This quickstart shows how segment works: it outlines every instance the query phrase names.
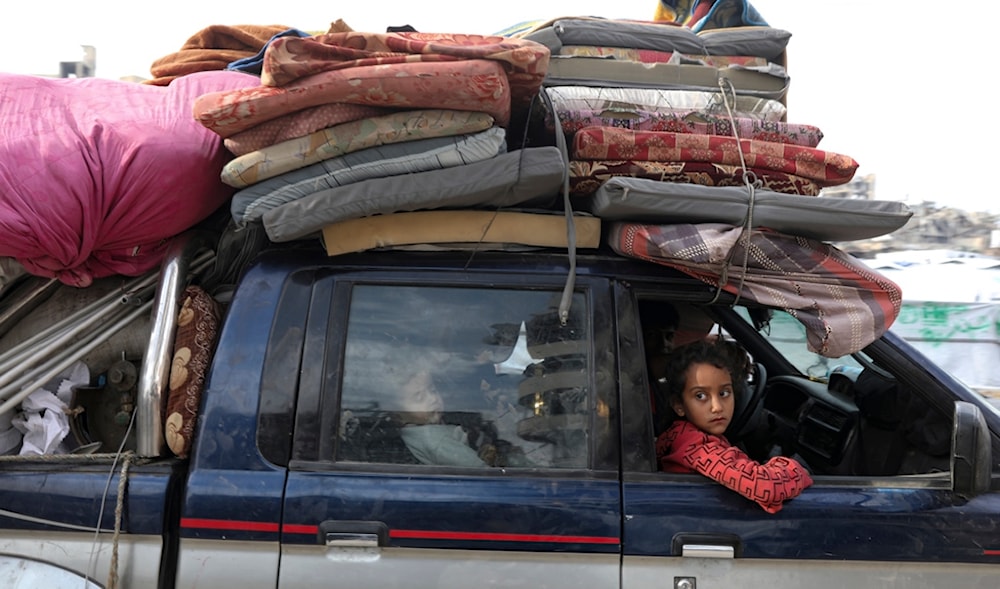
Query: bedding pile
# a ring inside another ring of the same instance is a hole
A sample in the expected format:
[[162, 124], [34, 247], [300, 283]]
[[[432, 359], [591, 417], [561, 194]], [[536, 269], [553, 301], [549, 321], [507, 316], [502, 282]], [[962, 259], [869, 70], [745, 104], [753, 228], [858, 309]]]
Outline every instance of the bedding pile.
[[236, 157], [222, 170], [221, 181], [237, 189], [230, 208], [237, 225], [260, 222], [273, 242], [289, 241], [317, 235], [326, 225], [372, 215], [428, 209], [549, 204], [557, 193], [566, 166], [554, 146], [510, 150], [509, 129], [520, 128], [547, 72], [549, 49], [532, 41], [493, 36], [437, 34], [411, 32], [363, 33], [351, 31], [300, 38], [291, 36], [272, 40], [264, 52], [259, 86], [207, 94], [194, 103], [194, 115], [205, 127], [219, 135]]
[[[80, 286], [113, 274], [137, 275], [158, 265], [169, 239], [227, 206], [235, 228], [261, 227], [272, 242], [325, 239], [330, 254], [427, 239], [428, 231], [412, 232], [413, 212], [514, 211], [565, 217], [566, 234], [553, 242], [583, 247], [606, 246], [622, 255], [671, 266], [739, 296], [757, 297], [763, 291], [732, 282], [733, 276], [764, 273], [731, 253], [780, 241], [783, 260], [817, 256], [844, 261], [826, 242], [873, 238], [899, 229], [912, 215], [904, 203], [822, 198], [821, 189], [850, 182], [859, 166], [853, 158], [821, 149], [822, 131], [814, 125], [787, 121], [785, 53], [791, 33], [769, 26], [746, 0], [659, 1], [653, 20], [616, 20], [582, 15], [525, 23], [492, 35], [426, 33], [394, 29], [384, 33], [356, 32], [338, 19], [326, 33], [312, 35], [285, 25], [207, 27], [190, 38], [181, 49], [154, 62], [146, 85], [95, 79], [61, 80], [5, 75], [0, 80], [0, 119], [4, 124], [0, 197], [1, 257], [18, 261], [26, 272]], [[863, 346], [891, 324], [899, 310], [899, 289], [840, 262], [840, 278], [862, 290], [876, 284], [880, 298], [872, 332], [828, 333], [842, 328], [805, 320], [820, 354]], [[702, 237], [720, 223], [736, 229], [728, 255], [696, 260], [705, 247], [680, 247], [666, 226]], [[451, 216], [420, 215], [421, 228], [442, 223], [441, 241], [467, 239], [468, 231], [444, 231]], [[575, 243], [570, 219], [592, 217], [585, 227], [605, 239]], [[767, 289], [803, 292], [794, 280], [775, 280]], [[815, 300], [794, 309], [828, 308], [829, 301]], [[343, 236], [361, 231], [377, 232], [345, 243]]]
[[853, 158], [819, 148], [824, 133], [814, 125], [787, 121], [785, 102], [790, 79], [784, 67], [789, 32], [774, 28], [745, 0], [703, 0], [658, 3], [654, 21], [609, 20], [596, 17], [567, 17], [517, 26], [509, 34], [545, 44], [553, 54], [541, 95], [543, 108], [536, 127], [565, 144], [572, 206], [609, 221], [607, 243], [618, 254], [672, 267], [737, 296], [786, 309], [806, 327], [810, 350], [832, 358], [864, 348], [890, 327], [900, 311], [902, 296], [899, 287], [826, 242], [873, 238], [899, 229], [913, 213], [901, 202], [822, 199], [821, 189], [850, 182], [859, 166]]

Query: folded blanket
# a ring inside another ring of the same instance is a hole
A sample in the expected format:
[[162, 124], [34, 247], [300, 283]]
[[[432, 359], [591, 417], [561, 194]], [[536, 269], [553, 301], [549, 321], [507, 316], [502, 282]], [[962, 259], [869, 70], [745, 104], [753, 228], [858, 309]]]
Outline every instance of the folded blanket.
[[390, 66], [372, 65], [335, 70], [315, 74], [281, 87], [262, 86], [232, 91], [208, 93], [199, 97], [193, 104], [193, 113], [200, 123], [224, 138], [293, 112], [325, 104], [339, 103], [393, 108], [399, 110], [435, 108], [488, 113], [502, 127], [510, 121], [511, 105], [508, 77], [502, 65], [495, 61], [478, 59], [446, 62], [413, 62]]
[[164, 56], [154, 61], [150, 68], [150, 72], [153, 78], [144, 82], [152, 85], [165, 86], [177, 77], [199, 71], [225, 70], [230, 63], [241, 59], [250, 58], [259, 52], [272, 37], [291, 28], [284, 25], [211, 25], [199, 31], [189, 38], [178, 51]]
[[526, 40], [483, 35], [404, 32], [390, 33], [343, 32], [304, 38], [290, 38], [278, 39], [268, 48], [261, 76], [263, 84], [269, 86], [283, 86], [302, 78], [331, 70], [379, 64], [389, 64], [420, 61], [449, 61], [485, 59], [501, 63], [508, 74], [512, 102], [517, 105], [527, 105], [538, 91], [545, 76], [550, 56], [549, 50], [540, 44]]

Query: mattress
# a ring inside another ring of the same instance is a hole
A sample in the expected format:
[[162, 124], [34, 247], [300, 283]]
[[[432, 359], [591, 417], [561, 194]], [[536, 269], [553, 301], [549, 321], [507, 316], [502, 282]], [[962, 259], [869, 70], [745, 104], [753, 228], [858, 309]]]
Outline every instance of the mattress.
[[372, 215], [435, 209], [493, 209], [512, 206], [551, 207], [557, 200], [565, 173], [565, 164], [559, 148], [546, 146], [517, 150], [475, 163], [437, 170], [373, 179], [320, 191], [265, 212], [262, 218], [265, 231], [272, 241], [281, 242], [310, 237], [328, 224]]
[[[541, 212], [462, 210], [440, 210], [432, 211], [406, 212], [355, 219], [327, 225], [322, 228], [323, 245], [330, 256], [376, 248], [422, 244], [473, 244], [478, 247], [493, 244], [510, 244], [538, 247], [568, 247], [567, 218], [559, 213]], [[598, 248], [601, 240], [600, 220], [591, 216], [573, 215], [577, 248]]]
[[[593, 111], [624, 111], [637, 110], [664, 113], [680, 113], [684, 115], [693, 113], [728, 114], [723, 94], [717, 91], [674, 89], [595, 87], [573, 85], [555, 85], [544, 88], [556, 112]], [[730, 104], [735, 116], [767, 121], [783, 121], [788, 109], [780, 101], [769, 98], [738, 95]]]
[[238, 227], [259, 219], [267, 211], [319, 191], [373, 178], [408, 174], [468, 164], [492, 158], [505, 151], [505, 129], [493, 127], [479, 133], [447, 137], [438, 137], [393, 143], [354, 152], [282, 174], [238, 191], [231, 199], [231, 213]]
[[753, 167], [796, 175], [812, 180], [822, 187], [844, 184], [850, 181], [857, 169], [858, 163], [848, 156], [816, 149], [776, 142], [739, 139], [727, 136], [648, 131], [635, 131], [610, 127], [590, 127], [579, 130], [573, 137], [569, 158], [576, 160], [644, 160], [670, 162], [683, 161], [696, 161]]
[[372, 147], [434, 137], [447, 137], [483, 131], [494, 126], [494, 118], [485, 113], [437, 109], [423, 109], [412, 111], [403, 111], [340, 124], [252, 152], [238, 157], [227, 163], [221, 174], [222, 181], [236, 188], [241, 188], [329, 159]]
[[545, 45], [555, 54], [565, 45], [591, 45], [710, 55], [739, 55], [763, 57], [771, 61], [779, 61], [784, 52], [791, 37], [791, 32], [768, 26], [727, 26], [696, 32], [690, 28], [666, 23], [586, 17], [565, 17], [538, 24], [530, 30], [516, 35]]
[[[694, 184], [682, 184], [637, 178], [614, 177], [608, 180], [589, 198], [576, 200], [578, 207], [606, 220], [656, 224], [701, 223], [723, 223], [741, 227], [750, 211], [748, 190], [744, 187], [701, 186]], [[754, 194], [752, 217], [753, 228], [765, 227], [783, 233], [821, 241], [848, 241], [868, 239], [888, 234], [902, 227], [913, 215], [907, 204], [897, 201], [866, 200], [799, 196], [758, 189]]]
[[730, 67], [722, 68], [693, 64], [649, 63], [593, 57], [575, 56], [564, 56], [551, 58], [546, 79], [547, 83], [555, 85], [574, 85], [635, 88], [688, 89], [719, 91], [721, 83], [729, 82], [739, 95], [762, 97], [778, 100], [782, 99], [788, 90], [789, 80], [783, 68], [775, 65], [759, 68]]
[[808, 196], [818, 196], [822, 190], [814, 181], [797, 175], [766, 169], [708, 162], [670, 162], [631, 160], [600, 160], [594, 161], [570, 160], [569, 165], [570, 194], [576, 196], [587, 195], [599, 189], [604, 182], [615, 177], [625, 177], [640, 178], [658, 181], [713, 186], [731, 186], [742, 187], [746, 185], [745, 177], [749, 176], [752, 183], [759, 188], [781, 193]]

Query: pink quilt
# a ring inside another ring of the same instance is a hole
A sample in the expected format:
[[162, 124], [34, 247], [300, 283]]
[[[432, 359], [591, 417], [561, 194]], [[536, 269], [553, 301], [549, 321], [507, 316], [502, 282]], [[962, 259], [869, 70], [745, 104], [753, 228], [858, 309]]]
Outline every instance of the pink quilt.
[[208, 71], [182, 76], [166, 87], [94, 78], [56, 79], [0, 73], [0, 234], [0, 256], [16, 257], [31, 274], [57, 278], [65, 284], [84, 287], [96, 278], [118, 274], [137, 275], [156, 267], [161, 261], [167, 240], [200, 222], [228, 200], [234, 190], [220, 182], [220, 170], [232, 156], [224, 149], [221, 139], [192, 118], [192, 105], [196, 97], [206, 93], [259, 85], [255, 76], [229, 71]]

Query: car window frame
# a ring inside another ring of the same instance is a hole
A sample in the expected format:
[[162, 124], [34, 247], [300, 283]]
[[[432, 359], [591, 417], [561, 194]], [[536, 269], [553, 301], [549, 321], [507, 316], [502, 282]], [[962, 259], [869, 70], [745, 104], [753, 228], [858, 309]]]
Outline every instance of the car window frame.
[[[454, 272], [446, 270], [422, 271], [418, 274], [408, 270], [352, 270], [319, 272], [313, 288], [329, 290], [328, 307], [346, 309], [342, 312], [332, 312], [324, 318], [322, 313], [311, 314], [306, 330], [303, 368], [310, 376], [301, 375], [289, 469], [303, 471], [343, 471], [433, 473], [474, 473], [489, 476], [516, 476], [520, 473], [548, 472], [560, 477], [593, 476], [597, 473], [618, 473], [619, 408], [614, 379], [599, 375], [613, 373], [616, 347], [606, 309], [610, 309], [607, 280], [596, 277], [577, 277], [575, 291], [582, 294], [590, 309], [590, 388], [592, 401], [598, 394], [610, 400], [611, 427], [602, 442], [591, 436], [588, 461], [584, 468], [489, 468], [336, 461], [334, 446], [316, 447], [314, 438], [324, 440], [328, 437], [322, 434], [314, 436], [303, 430], [319, 423], [339, 423], [340, 389], [346, 343], [349, 302], [356, 285], [436, 287], [538, 289], [561, 291], [565, 283], [564, 277], [556, 275], [537, 275]], [[338, 375], [335, 384], [323, 376]], [[596, 431], [591, 410], [591, 432]], [[320, 445], [333, 443], [321, 440]]]

